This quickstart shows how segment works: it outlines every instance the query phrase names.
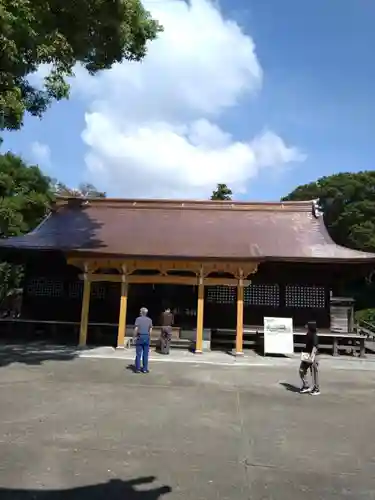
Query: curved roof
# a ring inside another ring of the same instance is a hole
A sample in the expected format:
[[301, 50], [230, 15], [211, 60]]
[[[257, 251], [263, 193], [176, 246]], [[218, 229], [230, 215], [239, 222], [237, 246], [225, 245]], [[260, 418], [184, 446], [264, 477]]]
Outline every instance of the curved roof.
[[32, 232], [23, 236], [0, 241], [0, 246], [10, 249], [29, 250], [56, 250], [102, 254], [132, 258], [139, 257], [152, 258], [235, 259], [314, 261], [349, 261], [354, 262], [375, 261], [375, 254], [352, 250], [335, 244], [330, 237], [324, 224], [323, 219], [316, 210], [314, 202], [246, 203], [226, 201], [184, 201], [100, 199], [85, 200], [65, 198], [58, 201], [52, 213]]

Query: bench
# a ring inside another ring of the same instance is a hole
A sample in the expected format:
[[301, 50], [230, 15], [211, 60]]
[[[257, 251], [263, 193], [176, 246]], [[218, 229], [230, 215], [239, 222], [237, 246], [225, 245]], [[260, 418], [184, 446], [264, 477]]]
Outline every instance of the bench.
[[[191, 349], [192, 343], [190, 339], [181, 337], [181, 328], [173, 325], [172, 329], [171, 348], [178, 348]], [[150, 338], [150, 346], [153, 347], [159, 348], [160, 344], [160, 338], [162, 330], [162, 326], [156, 325], [158, 326], [153, 326], [152, 332]], [[129, 348], [134, 346], [134, 325], [127, 325], [126, 329], [126, 333], [124, 343], [124, 347]]]
[[[0, 329], [5, 329], [6, 335], [13, 337], [17, 329], [21, 328], [22, 332], [26, 333], [26, 340], [31, 333], [33, 336], [38, 335], [42, 338], [45, 336], [51, 335], [54, 339], [58, 338], [63, 344], [65, 339], [68, 343], [70, 339], [74, 343], [78, 343], [78, 338], [80, 326], [80, 322], [76, 321], [47, 320], [20, 318], [8, 318], [0, 318]], [[116, 331], [118, 327], [118, 323], [88, 322], [88, 329], [91, 336], [94, 340], [94, 344], [103, 333], [103, 330], [110, 328]], [[131, 341], [128, 337], [125, 344], [130, 347]], [[61, 334], [59, 339], [58, 333]]]
[[[160, 326], [153, 326], [151, 337], [152, 340], [160, 338], [162, 330], [162, 327]], [[182, 330], [178, 327], [174, 326], [172, 328], [171, 334], [172, 332], [172, 339], [179, 339], [180, 337], [180, 330]]]
[[55, 336], [59, 327], [69, 327], [78, 330], [80, 323], [78, 322], [67, 321], [45, 320], [37, 320], [33, 319], [19, 318], [4, 317], [0, 319], [0, 328], [4, 327], [7, 333], [11, 335], [13, 334], [15, 327], [20, 326], [25, 327], [26, 333], [30, 333], [31, 329], [35, 331], [38, 327], [45, 327]]
[[[366, 348], [365, 343], [367, 337], [363, 335], [359, 335], [355, 333], [338, 333], [331, 332], [327, 333], [318, 333], [318, 338], [320, 339], [331, 338], [333, 343], [325, 344], [319, 341], [319, 345], [321, 348], [332, 347], [332, 356], [339, 356], [339, 349], [350, 349], [353, 351], [357, 351], [359, 346], [359, 357], [365, 357]], [[296, 342], [293, 344], [297, 347], [303, 348], [305, 346], [305, 342]], [[303, 337], [305, 334], [298, 333], [293, 335], [296, 337]]]
[[[357, 344], [359, 345], [359, 356], [364, 358], [366, 349], [365, 342], [368, 336], [355, 333], [323, 332], [318, 334], [318, 338], [323, 339], [328, 338], [332, 339], [332, 343], [326, 344], [320, 343], [321, 348], [332, 347], [332, 356], [339, 356], [339, 349], [349, 349], [356, 350], [358, 349]], [[212, 343], [215, 347], [215, 345], [232, 348], [235, 346], [236, 338], [236, 331], [232, 329], [212, 329], [213, 338]], [[263, 327], [258, 328], [254, 327], [248, 328], [244, 327], [243, 334], [243, 347], [248, 348], [253, 346], [259, 346], [264, 335]], [[294, 332], [294, 347], [301, 348], [305, 347], [305, 341], [301, 342], [297, 337], [305, 337], [305, 332]]]
[[[234, 329], [218, 328], [219, 329], [213, 328], [211, 331], [211, 347], [221, 347], [231, 349], [235, 349], [236, 345], [236, 332]], [[243, 348], [256, 348], [259, 342], [259, 336], [257, 331], [244, 329], [243, 334]]]
[[[9, 335], [13, 334], [16, 327], [19, 326], [23, 328], [27, 333], [35, 332], [39, 329], [45, 329], [54, 336], [56, 336], [58, 329], [72, 328], [77, 335], [80, 327], [80, 322], [76, 321], [48, 320], [35, 319], [19, 318], [5, 317], [0, 319], [0, 329], [4, 328]], [[118, 330], [118, 323], [100, 322], [90, 322], [88, 324], [88, 329], [93, 330], [95, 335], [99, 334], [102, 330], [110, 328], [114, 330]], [[126, 346], [131, 346], [134, 329], [134, 325], [127, 325], [125, 334]], [[160, 338], [162, 327], [160, 326], [154, 326], [151, 336], [151, 340], [157, 340]], [[172, 339], [177, 341], [180, 337], [180, 327], [172, 327]]]

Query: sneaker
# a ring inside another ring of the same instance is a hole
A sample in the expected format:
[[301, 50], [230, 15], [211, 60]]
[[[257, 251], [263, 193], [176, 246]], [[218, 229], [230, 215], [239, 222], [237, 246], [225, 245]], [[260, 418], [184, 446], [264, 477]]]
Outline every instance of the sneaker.
[[150, 372], [148, 371], [150, 370], [142, 370], [142, 373], [146, 373], [145, 374]]
[[300, 393], [302, 394], [307, 393], [309, 393], [313, 390], [309, 387], [303, 387], [300, 389]]
[[316, 388], [314, 388], [311, 392], [310, 394], [313, 395], [320, 395], [320, 390]]

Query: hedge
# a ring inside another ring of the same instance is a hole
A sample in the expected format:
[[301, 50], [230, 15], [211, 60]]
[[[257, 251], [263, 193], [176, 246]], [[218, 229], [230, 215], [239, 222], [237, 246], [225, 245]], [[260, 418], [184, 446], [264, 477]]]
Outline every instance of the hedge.
[[355, 312], [355, 321], [358, 322], [365, 321], [367, 322], [375, 325], [375, 308], [370, 308], [368, 309], [363, 309]]

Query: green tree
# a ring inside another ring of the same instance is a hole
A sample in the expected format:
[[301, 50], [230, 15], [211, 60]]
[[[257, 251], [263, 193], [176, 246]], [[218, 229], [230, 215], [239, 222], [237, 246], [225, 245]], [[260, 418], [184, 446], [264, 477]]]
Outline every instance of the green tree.
[[[145, 56], [148, 41], [155, 39], [161, 27], [142, 6], [141, 0], [39, 0], [0, 0], [0, 129], [17, 129], [22, 126], [24, 114], [28, 112], [35, 116], [41, 116], [51, 102], [68, 97], [69, 93], [68, 77], [73, 75], [73, 69], [76, 63], [81, 63], [92, 74], [104, 69], [110, 68], [113, 64], [124, 60], [139, 61]], [[44, 89], [40, 90], [31, 85], [28, 76], [36, 71], [41, 64], [47, 64], [51, 69], [44, 81]]]
[[79, 197], [86, 198], [106, 198], [106, 193], [98, 190], [95, 186], [89, 183], [82, 183], [76, 188], [70, 188], [63, 183], [59, 182], [56, 180], [52, 180], [51, 185], [52, 192], [57, 196]]
[[325, 222], [330, 235], [336, 243], [354, 249], [375, 252], [375, 171], [365, 171], [356, 173], [342, 173], [320, 178], [315, 182], [298, 187], [287, 196], [281, 199], [285, 201], [310, 200], [316, 199], [323, 213]]
[[233, 194], [231, 189], [225, 184], [217, 184], [216, 190], [213, 191], [211, 198], [211, 200], [231, 200]]
[[0, 237], [18, 236], [32, 230], [37, 224], [41, 222], [48, 212], [53, 196], [50, 190], [50, 179], [42, 173], [38, 166], [27, 166], [25, 162], [20, 158], [10, 153], [0, 155]]
[[[47, 215], [53, 196], [50, 190], [50, 179], [44, 175], [37, 166], [27, 166], [22, 159], [10, 153], [0, 155], [0, 238], [18, 236], [28, 232], [35, 228], [43, 219]], [[18, 266], [13, 266], [3, 262], [0, 266], [0, 301], [5, 297], [9, 290], [19, 286], [22, 275], [22, 269]]]

